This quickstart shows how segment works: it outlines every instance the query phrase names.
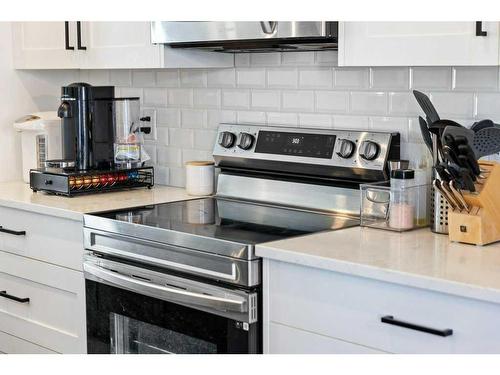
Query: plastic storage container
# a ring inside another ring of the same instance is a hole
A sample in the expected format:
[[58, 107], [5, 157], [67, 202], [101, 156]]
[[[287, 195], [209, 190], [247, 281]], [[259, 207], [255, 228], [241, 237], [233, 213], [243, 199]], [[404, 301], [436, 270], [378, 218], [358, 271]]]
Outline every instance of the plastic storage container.
[[391, 186], [390, 180], [382, 182], [370, 184], [364, 184], [360, 186], [361, 194], [361, 226], [390, 230], [400, 232], [406, 231], [422, 227], [428, 226], [428, 215], [427, 202], [430, 188], [430, 184], [418, 185], [412, 185], [406, 181], [403, 183], [396, 182], [396, 186]]

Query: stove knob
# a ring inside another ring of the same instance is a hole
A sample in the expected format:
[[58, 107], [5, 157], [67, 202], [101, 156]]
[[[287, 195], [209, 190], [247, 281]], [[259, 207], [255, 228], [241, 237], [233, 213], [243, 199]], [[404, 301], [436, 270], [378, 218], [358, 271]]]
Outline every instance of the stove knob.
[[361, 145], [359, 153], [362, 158], [366, 160], [373, 160], [377, 158], [379, 154], [380, 150], [380, 146], [376, 143], [372, 141], [364, 141]]
[[355, 143], [347, 139], [339, 139], [336, 146], [336, 150], [335, 151], [338, 156], [345, 159], [350, 158], [354, 152], [355, 148]]
[[242, 132], [242, 133], [239, 134], [238, 145], [238, 147], [244, 150], [248, 150], [249, 149], [253, 146], [254, 140], [254, 136], [251, 134]]
[[221, 147], [226, 148], [230, 148], [234, 145], [236, 138], [235, 134], [232, 133], [227, 131], [225, 131], [220, 133], [218, 139], [218, 143]]

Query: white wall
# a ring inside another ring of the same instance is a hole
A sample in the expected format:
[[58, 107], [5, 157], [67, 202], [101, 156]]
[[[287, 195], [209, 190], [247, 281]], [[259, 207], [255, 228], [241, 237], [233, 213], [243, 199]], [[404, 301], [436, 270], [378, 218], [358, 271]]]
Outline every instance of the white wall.
[[16, 180], [21, 178], [21, 169], [20, 139], [14, 130], [12, 125], [14, 120], [26, 113], [34, 111], [36, 107], [29, 92], [24, 86], [15, 70], [13, 70], [12, 63], [11, 30], [10, 23], [0, 22], [0, 172], [0, 181]]

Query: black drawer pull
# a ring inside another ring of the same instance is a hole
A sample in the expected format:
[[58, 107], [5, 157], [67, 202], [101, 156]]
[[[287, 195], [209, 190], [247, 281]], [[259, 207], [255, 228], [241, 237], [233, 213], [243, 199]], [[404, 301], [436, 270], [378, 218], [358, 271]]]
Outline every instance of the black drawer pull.
[[9, 234], [14, 235], [20, 236], [22, 235], [26, 235], [26, 231], [16, 231], [4, 228], [1, 225], [0, 228], [0, 232]]
[[476, 36], [484, 37], [487, 36], [487, 31], [483, 31], [482, 28], [482, 21], [476, 21]]
[[381, 318], [381, 322], [384, 323], [401, 327], [410, 329], [427, 333], [435, 335], [445, 337], [450, 336], [454, 333], [452, 329], [446, 329], [440, 330], [426, 327], [407, 322], [397, 320], [392, 316], [388, 315]]
[[21, 298], [8, 294], [7, 291], [0, 291], [0, 297], [1, 297], [13, 300], [20, 303], [28, 303], [30, 302], [30, 298]]

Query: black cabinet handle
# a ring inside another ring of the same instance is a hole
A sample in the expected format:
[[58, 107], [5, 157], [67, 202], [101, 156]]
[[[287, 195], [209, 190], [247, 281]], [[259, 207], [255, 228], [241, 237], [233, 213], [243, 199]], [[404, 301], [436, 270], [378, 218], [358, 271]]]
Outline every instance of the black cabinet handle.
[[482, 28], [482, 21], [477, 21], [476, 24], [476, 36], [487, 36], [487, 31], [483, 31]]
[[20, 236], [21, 235], [26, 235], [26, 231], [16, 231], [4, 228], [1, 225], [0, 228], [0, 232], [9, 234], [14, 235]]
[[7, 291], [0, 291], [0, 297], [6, 298], [21, 303], [28, 303], [30, 302], [30, 298], [21, 298], [8, 294]]
[[69, 22], [67, 21], [64, 22], [65, 26], [65, 49], [68, 50], [74, 50], [74, 47], [69, 45]]
[[407, 322], [398, 320], [397, 320], [392, 316], [388, 315], [381, 318], [381, 322], [384, 323], [401, 327], [410, 329], [427, 333], [435, 335], [445, 337], [450, 336], [454, 333], [452, 329], [446, 329], [440, 330], [432, 328], [422, 326]]
[[77, 21], [77, 46], [78, 50], [86, 50], [87, 48], [86, 46], [82, 46], [81, 35], [81, 22], [79, 21]]

